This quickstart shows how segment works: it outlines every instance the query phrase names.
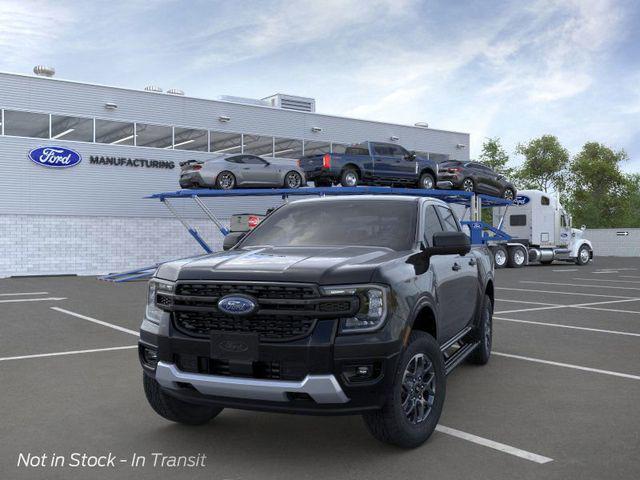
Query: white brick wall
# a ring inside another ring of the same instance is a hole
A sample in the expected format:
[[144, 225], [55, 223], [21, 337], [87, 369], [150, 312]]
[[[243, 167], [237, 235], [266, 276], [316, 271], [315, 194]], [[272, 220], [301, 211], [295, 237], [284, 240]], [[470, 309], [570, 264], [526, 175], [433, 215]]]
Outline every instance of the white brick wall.
[[[36, 215], [0, 215], [0, 278], [16, 275], [34, 275], [67, 274], [93, 275], [129, 270], [154, 264], [161, 261], [204, 253], [201, 248], [178, 221], [170, 218], [113, 217], [58, 216]], [[190, 220], [191, 225], [196, 228], [214, 250], [221, 250], [222, 236], [211, 222], [202, 220]]]

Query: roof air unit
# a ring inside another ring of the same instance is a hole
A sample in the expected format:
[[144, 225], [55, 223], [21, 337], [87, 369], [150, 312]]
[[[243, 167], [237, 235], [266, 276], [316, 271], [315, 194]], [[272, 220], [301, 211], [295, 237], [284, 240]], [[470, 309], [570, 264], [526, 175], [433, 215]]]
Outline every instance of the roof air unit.
[[283, 94], [276, 94], [265, 98], [262, 100], [268, 101], [270, 105], [279, 108], [307, 112], [315, 112], [315, 99], [307, 97], [302, 97]]
[[42, 65], [38, 65], [33, 68], [33, 70], [34, 74], [39, 76], [48, 77], [53, 77], [55, 74], [55, 68]]
[[162, 93], [163, 91], [162, 87], [150, 85], [144, 88], [145, 91], [158, 93]]
[[166, 91], [167, 94], [182, 96], [186, 95], [185, 94], [183, 90], [173, 88]]

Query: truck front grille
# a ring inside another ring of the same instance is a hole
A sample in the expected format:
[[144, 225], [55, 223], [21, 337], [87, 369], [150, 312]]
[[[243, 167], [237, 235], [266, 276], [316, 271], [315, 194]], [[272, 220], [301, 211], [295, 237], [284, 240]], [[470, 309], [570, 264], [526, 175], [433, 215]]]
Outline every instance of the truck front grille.
[[[158, 293], [156, 301], [159, 307], [171, 312], [175, 328], [185, 334], [198, 337], [207, 337], [216, 332], [250, 332], [259, 334], [260, 341], [267, 342], [290, 341], [310, 335], [318, 319], [329, 319], [349, 316], [356, 313], [360, 305], [357, 297], [323, 297], [316, 285], [304, 284], [234, 283], [212, 282], [184, 283], [180, 282], [176, 286], [175, 294]], [[257, 311], [248, 316], [233, 316], [218, 310], [217, 305], [220, 298], [232, 294], [243, 294], [253, 297], [258, 303]]]

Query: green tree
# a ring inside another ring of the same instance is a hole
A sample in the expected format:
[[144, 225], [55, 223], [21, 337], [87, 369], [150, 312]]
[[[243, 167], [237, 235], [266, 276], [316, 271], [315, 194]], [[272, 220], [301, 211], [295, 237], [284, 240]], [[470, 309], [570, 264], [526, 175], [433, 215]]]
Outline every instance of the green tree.
[[507, 166], [510, 160], [509, 156], [502, 145], [499, 137], [491, 137], [485, 139], [482, 147], [482, 151], [478, 159], [483, 164], [491, 168], [497, 172], [508, 177], [512, 176], [514, 172], [513, 168]]
[[629, 226], [633, 216], [637, 217], [634, 208], [633, 203], [638, 201], [638, 193], [640, 189], [640, 181], [637, 177], [625, 175], [620, 169], [620, 163], [628, 159], [627, 155], [623, 150], [615, 151], [605, 145], [595, 142], [588, 142], [572, 160], [569, 169], [568, 207], [573, 215], [575, 224], [584, 224], [594, 227], [610, 227]]
[[547, 192], [552, 189], [559, 191], [563, 190], [565, 186], [566, 171], [569, 161], [569, 151], [563, 147], [554, 135], [544, 135], [517, 146], [516, 153], [524, 156], [524, 161], [520, 169], [515, 173], [521, 187], [539, 189]]

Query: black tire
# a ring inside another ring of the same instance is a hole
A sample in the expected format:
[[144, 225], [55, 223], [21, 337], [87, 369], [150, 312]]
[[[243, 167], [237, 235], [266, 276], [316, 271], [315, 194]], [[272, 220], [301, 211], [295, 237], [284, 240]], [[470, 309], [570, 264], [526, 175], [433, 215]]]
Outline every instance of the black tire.
[[551, 265], [553, 262], [553, 260], [547, 260], [545, 261], [541, 261], [539, 262], [543, 265]]
[[502, 194], [502, 197], [507, 200], [515, 200], [515, 193], [513, 189], [509, 187], [508, 187], [506, 188], [505, 188]]
[[482, 307], [475, 337], [480, 343], [478, 346], [468, 358], [469, 362], [478, 365], [483, 365], [488, 362], [491, 354], [492, 340], [492, 322], [493, 306], [489, 296], [485, 294], [483, 301]]
[[475, 192], [475, 182], [470, 178], [466, 178], [462, 181], [461, 186], [461, 190], [469, 192]]
[[591, 253], [590, 249], [587, 245], [583, 245], [579, 248], [578, 253], [575, 262], [577, 265], [582, 266], [588, 264], [591, 258]]
[[226, 171], [222, 171], [217, 175], [216, 180], [216, 188], [224, 190], [230, 190], [236, 187], [236, 179], [233, 173]]
[[502, 245], [498, 245], [492, 248], [494, 268], [498, 269], [503, 268], [507, 265], [509, 256], [506, 248]]
[[429, 173], [423, 173], [420, 177], [418, 184], [418, 188], [431, 190], [436, 188], [436, 185], [435, 180], [433, 175]]
[[527, 255], [527, 251], [523, 247], [517, 246], [513, 246], [508, 248], [508, 260], [507, 264], [509, 268], [520, 268], [526, 265]]
[[315, 187], [330, 187], [333, 185], [332, 184], [331, 180], [325, 179], [317, 179], [319, 180], [315, 180], [314, 183]]
[[[408, 345], [401, 356], [393, 382], [386, 394], [386, 401], [383, 409], [363, 414], [365, 425], [373, 436], [380, 441], [404, 448], [416, 448], [427, 440], [433, 432], [441, 415], [446, 393], [446, 378], [444, 360], [438, 344], [433, 337], [424, 332], [415, 331], [410, 334]], [[405, 387], [409, 384], [412, 374], [409, 370], [410, 364], [417, 365], [415, 358], [420, 358], [431, 363], [420, 378], [430, 378], [427, 382], [413, 383], [412, 392], [420, 398], [421, 410], [417, 405]], [[403, 397], [406, 404], [414, 407], [409, 412], [423, 419], [414, 423], [403, 410]]]
[[360, 180], [357, 170], [351, 167], [347, 167], [342, 171], [340, 184], [344, 187], [353, 187], [357, 186]]
[[298, 172], [294, 171], [289, 171], [284, 178], [284, 187], [291, 189], [297, 189], [301, 187], [303, 182], [302, 177]]
[[207, 423], [221, 412], [224, 408], [219, 408], [193, 404], [185, 402], [164, 393], [157, 381], [143, 373], [143, 385], [145, 394], [148, 401], [154, 411], [164, 418], [173, 422], [189, 425], [202, 425]]

